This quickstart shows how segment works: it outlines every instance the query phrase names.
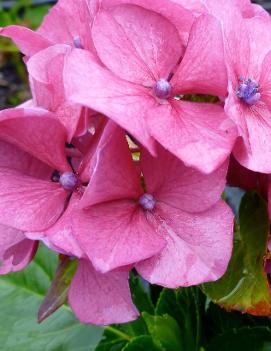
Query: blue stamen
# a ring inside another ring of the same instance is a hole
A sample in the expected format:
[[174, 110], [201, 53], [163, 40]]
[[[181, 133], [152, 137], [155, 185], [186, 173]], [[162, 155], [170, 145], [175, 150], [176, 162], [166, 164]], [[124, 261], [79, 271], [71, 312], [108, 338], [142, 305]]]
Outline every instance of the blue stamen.
[[241, 79], [240, 77], [240, 84], [236, 94], [242, 101], [249, 105], [253, 105], [257, 103], [260, 99], [261, 95], [259, 91], [259, 84], [254, 80], [250, 78], [247, 79], [242, 77]]

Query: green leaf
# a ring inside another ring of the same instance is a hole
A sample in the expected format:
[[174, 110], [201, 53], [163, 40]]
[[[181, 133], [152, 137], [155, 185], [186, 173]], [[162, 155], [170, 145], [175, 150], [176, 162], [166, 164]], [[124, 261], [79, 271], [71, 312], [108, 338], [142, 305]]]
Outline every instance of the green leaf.
[[160, 316], [153, 316], [143, 311], [143, 317], [148, 327], [149, 332], [156, 343], [167, 351], [174, 351], [179, 350], [179, 351], [183, 350], [182, 339], [181, 341], [180, 330], [178, 324], [172, 317], [168, 315]]
[[234, 251], [226, 274], [217, 282], [205, 284], [203, 289], [211, 300], [229, 310], [236, 310], [250, 313], [254, 315], [265, 316], [271, 315], [271, 297], [267, 277], [264, 271], [264, 259], [269, 231], [269, 223], [266, 203], [257, 193], [249, 192], [243, 198], [241, 203], [239, 215], [240, 217], [240, 226], [237, 230], [235, 237]]
[[183, 350], [190, 350], [188, 351], [198, 350], [201, 342], [202, 326], [202, 316], [204, 312], [205, 298], [199, 288], [195, 287], [191, 287], [189, 288], [185, 288], [174, 290], [168, 289], [164, 289], [160, 295], [156, 308], [156, 314], [161, 315], [168, 314], [176, 320], [179, 324]]
[[123, 351], [166, 351], [165, 349], [155, 344], [153, 340], [150, 336], [142, 336], [134, 339], [125, 346], [122, 350]]
[[180, 307], [177, 302], [177, 290], [169, 289], [164, 288], [160, 294], [159, 298], [157, 302], [155, 310], [155, 314], [160, 315], [168, 314], [175, 319], [181, 324], [182, 322], [182, 318], [181, 314]]
[[1, 7], [0, 9], [0, 22], [2, 27], [3, 25], [3, 27], [8, 25], [13, 24], [13, 20], [9, 13], [7, 12], [1, 11]]
[[246, 327], [244, 328], [231, 330], [213, 339], [206, 349], [206, 351], [239, 351], [243, 350], [248, 351], [269, 351], [271, 348], [271, 330], [267, 328], [263, 327], [256, 327], [252, 328]]
[[50, 8], [50, 6], [46, 5], [41, 5], [43, 6], [31, 7], [26, 8], [24, 15], [24, 21], [27, 22], [28, 26], [32, 28], [32, 29], [36, 29], [41, 23], [44, 17], [48, 12]]
[[57, 256], [42, 246], [34, 261], [30, 264], [28, 268], [18, 273], [14, 273], [0, 277], [0, 308], [1, 312], [0, 325], [0, 341], [1, 349], [7, 351], [89, 351], [94, 350], [102, 335], [104, 329], [93, 326], [80, 324], [76, 319], [71, 311], [67, 306], [63, 307], [42, 324], [40, 326], [35, 319], [40, 305], [45, 296], [55, 271], [58, 261]]
[[119, 351], [123, 349], [123, 348], [131, 339], [130, 337], [124, 334], [120, 331], [114, 327], [107, 327], [105, 330], [103, 337], [99, 344], [96, 348], [95, 351]]
[[200, 94], [186, 94], [188, 95], [183, 95], [181, 98], [181, 100], [196, 102], [201, 103], [207, 102], [210, 103], [215, 103], [219, 102], [219, 98], [215, 96]]
[[264, 317], [256, 317], [249, 314], [241, 314], [238, 312], [233, 311], [229, 313], [218, 305], [211, 303], [209, 303], [206, 313], [205, 320], [205, 324], [206, 326], [205, 331], [212, 337], [216, 336], [217, 334], [221, 334], [229, 330], [234, 329], [239, 329], [246, 326], [253, 327], [259, 326], [263, 326], [271, 328], [271, 319]]
[[154, 313], [154, 307], [150, 297], [150, 293], [147, 291], [147, 287], [144, 287], [143, 284], [142, 279], [138, 276], [131, 274], [130, 281], [130, 286], [133, 300], [139, 311], [143, 312], [144, 311], [149, 313], [152, 314]]

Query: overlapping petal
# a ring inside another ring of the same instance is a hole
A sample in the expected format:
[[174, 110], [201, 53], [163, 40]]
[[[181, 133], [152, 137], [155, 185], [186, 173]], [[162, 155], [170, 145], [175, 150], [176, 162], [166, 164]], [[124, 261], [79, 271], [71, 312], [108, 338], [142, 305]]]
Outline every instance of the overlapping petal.
[[211, 173], [226, 161], [232, 150], [237, 135], [235, 126], [229, 118], [225, 114], [221, 106], [213, 104], [205, 104], [180, 101], [174, 101], [170, 104], [161, 105], [149, 111], [147, 122], [152, 135], [157, 140], [167, 149], [183, 161], [186, 166], [193, 167], [204, 173]]
[[157, 284], [171, 288], [176, 288], [180, 286], [187, 286], [199, 284], [204, 282], [216, 280], [222, 276], [226, 270], [231, 255], [232, 247], [233, 214], [227, 205], [220, 201], [209, 210], [198, 214], [189, 214], [176, 208], [159, 202], [156, 218], [159, 228], [160, 234], [163, 234], [168, 243], [164, 250], [158, 255], [140, 263], [136, 267], [137, 271], [147, 280], [153, 284]]
[[135, 201], [127, 200], [120, 200], [93, 206], [89, 209], [76, 212], [73, 217], [73, 227], [76, 238], [95, 267], [98, 271], [106, 272], [116, 268], [132, 264], [138, 262], [143, 259], [151, 257], [161, 251], [165, 244], [164, 240], [160, 235], [156, 233], [155, 227], [149, 224], [144, 213]]
[[103, 133], [89, 164], [88, 169], [90, 179], [87, 187], [80, 202], [80, 207], [83, 208], [106, 201], [111, 201], [130, 198], [136, 200], [142, 193], [142, 191], [137, 171], [133, 162], [131, 153], [128, 146], [124, 131], [113, 122], [109, 122], [105, 128]]
[[63, 71], [65, 54], [70, 50], [70, 47], [66, 45], [54, 45], [34, 55], [28, 60], [27, 65], [28, 71], [30, 75], [30, 80], [32, 89], [33, 99], [36, 105], [55, 113], [55, 115], [65, 127], [67, 131], [69, 142], [75, 134], [83, 112], [82, 107], [76, 104], [72, 104], [66, 101], [63, 82]]
[[246, 144], [242, 139], [238, 139], [233, 152], [236, 159], [245, 167], [253, 171], [265, 173], [271, 173], [271, 165], [267, 161], [271, 156], [271, 149], [269, 140], [271, 135], [271, 113], [269, 109], [267, 109], [264, 103], [260, 103], [254, 106], [250, 109], [248, 108], [244, 111], [245, 115], [246, 124], [248, 132], [249, 140], [249, 148]]
[[43, 241], [46, 245], [54, 250], [64, 254], [68, 256], [71, 256], [79, 258], [83, 257], [83, 253], [77, 241], [73, 232], [72, 224], [72, 220], [74, 213], [77, 209], [80, 198], [79, 194], [74, 193], [71, 198], [67, 207], [61, 217], [57, 220], [55, 224], [45, 231], [40, 233], [32, 233], [32, 238], [40, 236], [39, 239]]
[[53, 43], [48, 40], [39, 34], [25, 27], [21, 26], [12, 25], [0, 29], [0, 35], [12, 39], [22, 53], [28, 57], [30, 57], [36, 53], [48, 47], [53, 44]]
[[60, 0], [50, 11], [48, 15], [44, 19], [42, 24], [37, 32], [45, 38], [56, 44], [68, 44], [74, 46], [76, 42], [86, 49], [93, 51], [93, 46], [91, 36], [90, 34], [92, 22], [99, 8], [100, 0]]
[[119, 77], [128, 81], [151, 87], [158, 79], [162, 78], [166, 79], [175, 67], [183, 53], [182, 43], [175, 26], [162, 16], [156, 13], [137, 6], [127, 4], [113, 8], [109, 11], [103, 11], [99, 13], [95, 20], [92, 32], [94, 43], [100, 58], [105, 65], [114, 73]]
[[148, 10], [154, 11], [162, 15], [175, 25], [184, 41], [186, 43], [187, 38], [195, 17], [192, 13], [179, 4], [176, 0], [172, 1], [164, 0], [155, 0], [157, 1], [149, 0], [103, 0], [102, 5], [103, 8], [108, 9], [121, 4], [128, 4], [135, 5], [139, 6]]
[[40, 231], [46, 229], [55, 223], [55, 222], [62, 213], [64, 211], [65, 201], [67, 194], [64, 189], [61, 188], [59, 184], [39, 179], [24, 175], [22, 173], [6, 168], [0, 168], [0, 223], [9, 226], [16, 228], [23, 231]]
[[72, 281], [69, 291], [69, 302], [78, 319], [83, 323], [94, 323], [98, 325], [106, 325], [114, 323], [123, 323], [131, 321], [138, 317], [138, 313], [132, 302], [129, 290], [128, 277], [128, 272], [111, 272], [106, 274], [102, 274], [94, 270], [92, 266], [88, 261], [80, 260], [77, 271]]
[[70, 167], [67, 162], [65, 152], [65, 143], [67, 138], [65, 129], [61, 124], [54, 116], [54, 115], [45, 110], [36, 108], [14, 108], [1, 111], [0, 114], [0, 139], [10, 143], [27, 152], [55, 169], [62, 171], [66, 171], [70, 169]]
[[32, 176], [39, 179], [50, 180], [52, 174], [54, 170], [46, 164], [40, 161], [36, 158], [32, 156], [28, 153], [17, 147], [11, 144], [0, 140], [0, 168], [7, 168], [18, 171], [26, 175]]
[[1, 224], [0, 227], [0, 275], [18, 271], [24, 268], [29, 264], [33, 257], [35, 253], [37, 248], [38, 242], [33, 241], [26, 238], [22, 231], [11, 227], [6, 226]]
[[209, 15], [201, 15], [195, 22], [191, 30], [185, 54], [177, 71], [173, 76], [172, 83], [177, 94], [193, 93], [213, 95], [216, 96], [225, 97], [227, 93], [227, 75], [224, 54], [223, 38], [221, 25], [217, 19]]
[[185, 167], [183, 163], [169, 152], [160, 147], [157, 158], [152, 157], [149, 153], [143, 151], [141, 157], [141, 167], [146, 183], [147, 192], [153, 195], [157, 201], [165, 203], [181, 210], [194, 213], [203, 211], [208, 209], [219, 200], [225, 186], [228, 163], [227, 161], [219, 168], [211, 174], [207, 175], [201, 173], [192, 168]]
[[132, 134], [138, 141], [142, 143], [150, 150], [154, 149], [153, 141], [146, 126], [144, 115], [144, 111], [152, 107], [156, 104], [155, 99], [150, 95], [146, 95], [145, 88], [120, 79], [98, 64], [90, 53], [82, 50], [74, 50], [67, 55], [64, 70], [64, 83], [68, 100], [87, 106], [103, 114], [112, 119], [122, 127]]

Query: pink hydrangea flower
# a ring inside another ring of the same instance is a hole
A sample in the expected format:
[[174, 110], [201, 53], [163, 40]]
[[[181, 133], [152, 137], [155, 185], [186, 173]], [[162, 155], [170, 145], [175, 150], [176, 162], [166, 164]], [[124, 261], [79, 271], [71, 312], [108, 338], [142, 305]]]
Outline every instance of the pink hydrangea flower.
[[[66, 44], [67, 47], [83, 47], [93, 52], [95, 52], [91, 38], [89, 34], [91, 24], [98, 9], [99, 1], [93, 0], [94, 1], [80, 0], [76, 1], [70, 0], [60, 0], [51, 10], [45, 18], [39, 29], [35, 32], [25, 27], [12, 25], [1, 29], [0, 35], [8, 37], [12, 39], [26, 57], [24, 59], [28, 64], [29, 77], [33, 99], [31, 105], [41, 107], [55, 113], [67, 130], [68, 134], [68, 140], [71, 141], [74, 136], [78, 136], [86, 131], [89, 125], [89, 120], [94, 112], [75, 104], [70, 104], [65, 99], [62, 73], [64, 56], [65, 52], [63, 48], [57, 51], [52, 50], [51, 47], [57, 44]], [[41, 66], [46, 62], [46, 70]], [[30, 63], [31, 56], [33, 59]]]
[[[132, 321], [138, 317], [138, 312], [132, 301], [129, 286], [129, 270], [135, 268], [142, 277], [151, 283], [171, 288], [194, 285], [216, 280], [224, 274], [231, 256], [233, 236], [233, 213], [220, 198], [227, 179], [230, 184], [261, 189], [270, 198], [269, 176], [258, 172], [270, 172], [271, 148], [268, 143], [271, 130], [270, 115], [271, 23], [265, 12], [247, 0], [92, 0], [59, 0], [36, 32], [20, 26], [10, 26], [0, 29], [0, 35], [12, 38], [25, 56], [33, 98], [19, 108], [0, 111], [0, 274], [21, 270], [32, 260], [40, 240], [56, 252], [78, 260], [78, 268], [72, 280], [68, 296], [71, 307], [81, 322], [102, 325]], [[220, 98], [217, 104], [186, 101], [186, 94], [212, 95]], [[139, 145], [136, 150], [141, 159], [134, 162], [127, 134]], [[232, 157], [228, 171], [228, 158], [234, 148], [235, 157], [242, 166]]]
[[22, 231], [33, 230], [31, 231], [45, 229], [51, 226], [63, 212], [67, 196], [67, 192], [57, 183], [52, 182], [50, 178], [55, 169], [62, 173], [69, 172], [71, 169], [66, 159], [65, 149], [66, 133], [64, 128], [57, 119], [55, 119], [53, 114], [41, 109], [21, 108], [15, 108], [0, 112], [0, 139], [1, 143], [0, 158], [0, 223], [4, 225], [12, 227]]
[[0, 35], [11, 38], [16, 44], [24, 55], [28, 58], [42, 50], [56, 44], [65, 44], [77, 47], [83, 47], [91, 51], [93, 50], [93, 44], [91, 38], [89, 35], [89, 29], [99, 7], [99, 0], [59, 0], [57, 4], [50, 10], [49, 14], [45, 17], [43, 22], [40, 27], [36, 32], [22, 26], [14, 25], [8, 26], [0, 29]]
[[69, 142], [75, 137], [82, 135], [86, 132], [92, 121], [95, 117], [95, 113], [87, 108], [81, 106], [77, 104], [72, 104], [66, 101], [65, 96], [62, 71], [63, 71], [63, 63], [66, 51], [70, 47], [66, 46], [62, 46], [59, 50], [55, 50], [55, 46], [52, 46], [39, 52], [31, 57], [27, 62], [27, 68], [29, 73], [29, 77], [32, 95], [32, 105], [44, 108], [45, 109], [54, 113], [55, 115], [66, 128]]
[[[68, 99], [94, 109], [111, 118], [155, 154], [154, 139], [190, 166], [194, 167], [206, 173], [211, 172], [222, 164], [231, 152], [236, 136], [235, 126], [227, 117], [219, 104], [200, 104], [184, 101], [177, 101], [175, 96], [190, 93], [208, 94], [225, 97], [227, 89], [227, 80], [220, 24], [215, 18], [208, 15], [202, 16], [195, 21], [190, 33], [188, 44], [186, 45], [185, 35], [180, 35], [180, 30], [170, 18], [140, 6], [125, 4], [100, 10], [95, 19], [92, 29], [92, 39], [102, 66], [88, 51], [76, 49], [66, 56], [64, 71], [64, 81]], [[182, 7], [178, 5], [178, 16], [184, 20], [187, 13]], [[128, 1], [133, 4], [139, 1]]]
[[[160, 147], [158, 157], [153, 159], [146, 151], [142, 151], [141, 166], [139, 170], [134, 164], [124, 136], [118, 128], [100, 144], [91, 165], [93, 172], [88, 186], [80, 202], [80, 209], [73, 216], [72, 228], [79, 245], [98, 271], [105, 272], [129, 265], [135, 265], [140, 274], [150, 282], [169, 287], [185, 286], [217, 279], [225, 272], [231, 253], [232, 241], [233, 216], [231, 210], [219, 199], [224, 187], [227, 164], [223, 165], [215, 172], [208, 176], [186, 167], [181, 161]], [[141, 186], [142, 180], [140, 176], [141, 172], [144, 176], [145, 187]]]
[[[103, 274], [96, 272], [91, 264], [71, 234], [71, 224], [72, 214], [81, 197], [79, 192], [74, 192], [67, 206], [68, 197], [77, 186], [80, 178], [74, 174], [66, 160], [65, 142], [66, 138], [66, 132], [60, 123], [47, 111], [25, 108], [18, 108], [0, 112], [0, 177], [1, 181], [0, 194], [0, 221], [1, 225], [0, 246], [0, 275], [23, 269], [32, 259], [36, 251], [39, 239], [54, 250], [80, 259], [79, 266], [70, 286], [69, 295], [69, 302], [79, 320], [85, 323], [107, 324], [128, 322], [137, 318], [138, 313], [132, 302], [128, 283], [129, 269], [118, 272]], [[86, 169], [88, 161], [81, 163], [82, 174], [88, 175]], [[87, 160], [94, 151], [90, 148], [87, 156]], [[60, 170], [61, 176], [56, 175], [54, 170]]]
[[269, 141], [271, 133], [270, 114], [270, 91], [271, 87], [270, 83], [271, 37], [270, 32], [271, 26], [270, 17], [268, 21], [263, 16], [257, 16], [244, 20], [238, 10], [228, 0], [223, 0], [222, 6], [215, 2], [209, 1], [208, 6], [209, 12], [220, 20], [222, 24], [223, 30], [225, 54], [228, 73], [228, 96], [225, 102], [225, 111], [234, 121], [237, 125], [240, 137], [238, 139], [233, 152], [236, 159], [245, 167], [253, 171], [267, 173], [271, 172], [271, 165], [269, 161], [271, 154], [271, 149]]

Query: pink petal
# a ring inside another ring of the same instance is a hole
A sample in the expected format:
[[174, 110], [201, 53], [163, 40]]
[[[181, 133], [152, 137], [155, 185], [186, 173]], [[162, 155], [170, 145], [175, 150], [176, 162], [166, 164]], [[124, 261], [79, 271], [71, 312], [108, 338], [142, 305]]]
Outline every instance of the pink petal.
[[155, 82], [161, 78], [167, 78], [176, 65], [182, 55], [182, 43], [179, 37], [176, 27], [161, 15], [138, 6], [128, 5], [122, 5], [114, 8], [110, 11], [103, 11], [99, 13], [95, 20], [93, 28], [93, 40], [99, 56], [103, 63], [114, 73], [119, 77], [134, 83], [141, 84], [152, 87]]
[[17, 106], [17, 107], [24, 108], [35, 108], [35, 103], [34, 105], [33, 99], [29, 99], [31, 100], [28, 100]]
[[153, 98], [147, 89], [119, 79], [107, 70], [97, 64], [89, 52], [82, 50], [74, 50], [67, 55], [64, 70], [64, 81], [68, 100], [72, 102], [87, 106], [103, 114], [112, 119], [130, 133], [142, 143], [151, 151], [154, 149], [153, 141], [148, 132], [144, 116], [144, 111], [157, 104], [156, 100]]
[[108, 9], [121, 4], [125, 4], [136, 5], [145, 9], [153, 11], [160, 14], [166, 18], [175, 25], [179, 32], [182, 37], [186, 39], [194, 20], [194, 15], [189, 11], [179, 4], [178, 1], [158, 0], [155, 1], [151, 0], [103, 0], [102, 7]]
[[194, 12], [196, 15], [200, 15], [207, 12], [207, 10], [204, 4], [202, 3], [205, 1], [199, 0], [175, 0], [175, 2], [179, 4], [185, 8], [190, 10]]
[[256, 16], [245, 21], [246, 27], [248, 31], [251, 50], [250, 60], [249, 75], [255, 80], [259, 81], [260, 75], [261, 69], [262, 71], [263, 62], [266, 56], [270, 52], [271, 30], [271, 26], [270, 17], [268, 21], [260, 16]]
[[78, 203], [80, 199], [80, 195], [73, 193], [68, 205], [65, 211], [62, 216], [58, 219], [56, 223], [48, 229], [39, 235], [43, 234], [41, 237], [43, 241], [46, 245], [54, 250], [62, 253], [68, 256], [74, 256], [80, 258], [84, 255], [76, 240], [72, 228], [72, 218], [74, 211], [76, 211]]
[[208, 175], [203, 174], [191, 168], [187, 168], [180, 160], [161, 147], [158, 150], [158, 157], [155, 158], [145, 151], [141, 152], [141, 164], [148, 193], [153, 194], [156, 200], [167, 204], [184, 211], [193, 212], [203, 211], [214, 205], [220, 198], [225, 186], [228, 166], [228, 162], [226, 162], [215, 171]]
[[[270, 15], [261, 5], [255, 4], [251, 4], [252, 9], [252, 13], [250, 12], [247, 13], [245, 12], [244, 11], [243, 16], [251, 17], [255, 16], [259, 16], [263, 18], [268, 21], [270, 20]], [[247, 1], [250, 2], [249, 0]], [[237, 1], [239, 0], [235, 0]]]
[[0, 224], [0, 275], [18, 271], [26, 267], [30, 262], [35, 254], [37, 247], [38, 243], [34, 241], [26, 239], [25, 235], [20, 231], [16, 229], [6, 226]]
[[99, 0], [90, 0], [92, 1], [84, 0], [59, 0], [55, 6], [50, 10], [49, 14], [45, 17], [41, 26], [37, 32], [55, 44], [68, 44], [74, 46], [74, 42], [79, 39], [82, 47], [91, 51], [94, 51], [91, 35], [91, 24], [98, 10], [99, 4]]
[[[92, 171], [92, 164], [96, 154], [97, 148], [103, 137], [104, 131], [106, 126], [109, 122], [109, 120], [101, 115], [95, 120], [93, 117], [93, 123], [89, 129], [93, 129], [94, 135], [88, 131], [84, 136], [78, 138], [74, 138], [72, 141], [73, 145], [84, 155], [79, 166], [78, 172], [80, 176], [81, 181], [85, 183], [89, 183]], [[114, 122], [111, 123], [114, 124]]]
[[132, 264], [146, 258], [148, 258], [161, 251], [165, 244], [164, 240], [161, 236], [156, 234], [154, 227], [149, 224], [144, 213], [134, 201], [123, 200], [121, 201], [115, 201], [93, 206], [86, 210], [79, 211], [74, 214], [73, 223], [73, 228], [77, 239], [81, 247], [86, 253], [96, 269], [102, 272], [106, 272], [116, 268]]
[[136, 269], [143, 277], [151, 283], [160, 285], [171, 288], [175, 288], [182, 286], [198, 285], [204, 282], [212, 281], [216, 280], [222, 276], [226, 270], [231, 256], [233, 236], [233, 214], [227, 205], [220, 200], [217, 204], [208, 211], [198, 214], [189, 214], [181, 211], [173, 207], [160, 203], [157, 210], [158, 216], [157, 230], [164, 234], [167, 241], [167, 245], [161, 254], [137, 264]]
[[0, 140], [0, 167], [8, 168], [19, 171], [23, 174], [46, 180], [50, 180], [51, 177], [54, 170], [50, 167], [14, 145], [5, 142]]
[[267, 173], [271, 173], [271, 165], [268, 161], [271, 156], [271, 146], [270, 142], [271, 130], [271, 112], [263, 102], [260, 102], [251, 107], [244, 107], [243, 111], [248, 131], [248, 138], [249, 148], [242, 138], [238, 139], [233, 152], [234, 156], [240, 164], [249, 169], [256, 172]]
[[128, 277], [127, 272], [112, 272], [105, 274], [101, 274], [94, 270], [91, 264], [87, 261], [81, 259], [76, 273], [72, 281], [69, 291], [69, 303], [79, 320], [83, 323], [92, 323], [98, 325], [106, 325], [116, 323], [125, 323], [133, 320], [138, 317], [138, 312], [133, 304], [129, 290]]
[[52, 43], [39, 34], [25, 27], [21, 26], [12, 25], [0, 29], [0, 35], [6, 37], [11, 38], [23, 54], [30, 57], [39, 51], [44, 49], [53, 44]]
[[188, 44], [185, 54], [177, 71], [173, 77], [172, 82], [176, 93], [196, 93], [207, 94], [217, 96], [227, 96], [227, 78], [224, 54], [223, 41], [221, 26], [218, 20], [209, 15], [201, 15], [195, 22], [190, 33]]
[[[37, 88], [33, 90], [34, 96], [34, 100], [38, 105], [47, 109], [51, 111], [56, 109], [65, 98], [62, 73], [63, 69], [65, 54], [71, 50], [69, 46], [65, 45], [54, 45], [40, 51], [29, 59], [27, 63], [27, 68], [31, 78], [41, 84]], [[46, 94], [38, 90], [43, 88], [47, 90], [47, 94]], [[41, 86], [45, 84], [45, 87]]]
[[263, 61], [262, 63], [260, 81], [259, 81], [261, 96], [261, 100], [265, 102], [268, 106], [271, 106], [271, 50], [266, 56]]
[[205, 1], [209, 13], [219, 19], [223, 29], [224, 43], [226, 58], [226, 63], [229, 70], [229, 74], [233, 76], [236, 81], [242, 76], [247, 76], [250, 62], [250, 43], [248, 30], [244, 20], [239, 9], [233, 5], [232, 1], [226, 0], [215, 1], [211, 0]]
[[101, 120], [105, 119], [105, 117], [85, 107], [81, 107], [81, 115], [75, 133], [75, 137], [77, 138], [84, 137], [87, 133], [94, 134], [101, 121]]
[[236, 129], [234, 125], [225, 114], [222, 107], [214, 104], [200, 103], [194, 103], [182, 101], [172, 101], [172, 103], [162, 105], [149, 111], [147, 120], [151, 134], [157, 140], [167, 149], [183, 161], [185, 165], [193, 167], [204, 173], [211, 173], [225, 162], [232, 150], [236, 137]]
[[64, 209], [67, 193], [61, 188], [59, 184], [38, 179], [27, 176], [15, 171], [10, 170], [6, 168], [0, 168], [0, 223], [9, 226], [25, 231], [40, 231], [46, 229], [55, 223], [55, 222], [62, 213]]
[[53, 115], [46, 111], [41, 109], [19, 108], [14, 108], [1, 111], [0, 114], [0, 138], [22, 149], [47, 164], [53, 168], [63, 172], [70, 169], [66, 159], [65, 150], [66, 132], [64, 128], [57, 119], [55, 119]]
[[66, 128], [68, 135], [68, 140], [70, 142], [75, 133], [82, 114], [82, 106], [71, 104], [66, 101], [65, 97], [63, 81], [63, 71], [65, 54], [71, 49], [65, 45], [55, 45], [41, 51], [32, 57], [27, 63], [28, 72], [30, 74], [33, 98], [37, 106], [42, 107], [50, 111], [55, 112], [55, 115]]
[[231, 119], [236, 125], [236, 127], [238, 131], [238, 136], [243, 137], [245, 143], [248, 148], [250, 148], [249, 142], [248, 140], [249, 136], [246, 119], [246, 115], [245, 111], [250, 107], [246, 107], [239, 98], [236, 93], [237, 89], [238, 89], [238, 85], [232, 86], [230, 83], [229, 88], [229, 94], [225, 102], [224, 108], [225, 112]]
[[111, 201], [130, 198], [138, 199], [142, 192], [139, 176], [133, 162], [132, 157], [125, 135], [124, 131], [112, 122], [109, 122], [105, 128], [94, 154], [88, 167], [90, 179], [88, 185], [80, 202], [81, 208], [87, 207], [91, 205], [101, 203], [105, 201]]

